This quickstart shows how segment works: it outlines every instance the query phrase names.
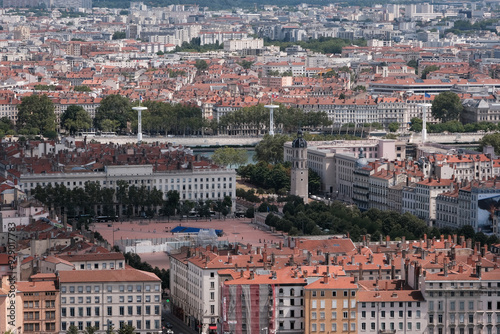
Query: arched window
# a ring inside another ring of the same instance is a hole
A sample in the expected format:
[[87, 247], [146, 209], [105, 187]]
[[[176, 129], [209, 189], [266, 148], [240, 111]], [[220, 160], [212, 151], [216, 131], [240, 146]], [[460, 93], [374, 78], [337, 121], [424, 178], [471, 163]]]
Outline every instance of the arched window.
[[294, 296], [295, 295], [294, 290], [295, 289], [291, 289], [290, 292], [290, 296]]
[[279, 290], [279, 294], [283, 294], [283, 288], [280, 288]]

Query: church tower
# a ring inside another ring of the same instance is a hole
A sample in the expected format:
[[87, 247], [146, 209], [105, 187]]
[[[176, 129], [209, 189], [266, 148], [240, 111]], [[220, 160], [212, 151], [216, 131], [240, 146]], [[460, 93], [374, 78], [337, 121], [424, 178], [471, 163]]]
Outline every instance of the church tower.
[[293, 154], [291, 162], [292, 162], [291, 175], [291, 181], [290, 194], [298, 196], [303, 198], [305, 203], [307, 203], [308, 197], [308, 177], [307, 154], [307, 142], [303, 139], [302, 135], [302, 131], [298, 130], [297, 137], [292, 143], [292, 148]]

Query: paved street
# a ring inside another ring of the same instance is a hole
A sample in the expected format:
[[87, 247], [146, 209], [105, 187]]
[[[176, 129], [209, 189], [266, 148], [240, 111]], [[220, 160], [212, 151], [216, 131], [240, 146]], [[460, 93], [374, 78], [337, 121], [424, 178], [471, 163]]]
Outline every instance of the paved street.
[[[162, 320], [162, 324], [164, 327], [167, 322], [171, 324], [172, 326], [173, 334], [197, 334], [199, 333], [191, 329], [186, 325], [179, 319], [172, 314], [171, 314], [169, 310], [164, 310], [161, 318], [166, 320]], [[166, 327], [163, 331], [163, 334], [167, 334], [167, 330]]]

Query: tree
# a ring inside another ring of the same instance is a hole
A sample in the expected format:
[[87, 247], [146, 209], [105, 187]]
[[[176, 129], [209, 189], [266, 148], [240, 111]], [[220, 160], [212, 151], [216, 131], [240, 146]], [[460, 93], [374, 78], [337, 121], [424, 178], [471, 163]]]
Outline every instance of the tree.
[[90, 129], [92, 125], [92, 121], [88, 113], [83, 107], [74, 105], [69, 105], [61, 116], [61, 127], [65, 129], [71, 133], [69, 134], [74, 134], [79, 130], [86, 129]]
[[251, 67], [254, 63], [253, 61], [243, 60], [240, 62], [237, 63], [245, 69], [250, 69]]
[[442, 123], [458, 119], [463, 109], [463, 106], [458, 95], [450, 91], [441, 93], [435, 97], [431, 108], [433, 118], [440, 119]]
[[494, 149], [496, 154], [500, 154], [500, 133], [494, 133], [492, 134], [488, 134], [484, 135], [482, 139], [480, 141], [480, 150], [483, 150], [485, 146], [493, 146]]
[[18, 108], [18, 119], [15, 125], [20, 129], [27, 130], [28, 134], [43, 134], [46, 132], [56, 130], [56, 116], [54, 112], [54, 104], [47, 95], [43, 94], [44, 95], [32, 95], [23, 98], [21, 103]]
[[195, 66], [199, 72], [206, 71], [204, 70], [208, 69], [208, 64], [205, 60], [199, 59], [197, 59], [195, 63]]
[[83, 85], [79, 86], [75, 86], [73, 89], [74, 91], [83, 92], [90, 92], [92, 91], [90, 87]]
[[388, 128], [391, 133], [392, 132], [397, 132], [399, 128], [399, 123], [397, 122], [393, 122], [388, 125]]
[[[107, 119], [113, 121], [117, 121], [117, 127], [121, 129], [127, 129], [127, 122], [131, 120], [132, 116], [131, 102], [128, 98], [120, 95], [108, 95], [102, 99], [98, 108], [94, 119], [94, 123], [95, 127], [99, 129], [103, 129], [103, 121]], [[109, 127], [111, 124], [105, 124]]]
[[427, 75], [431, 72], [438, 70], [439, 70], [439, 67], [436, 65], [429, 65], [431, 66], [426, 66], [422, 71], [422, 79], [427, 79]]
[[212, 159], [216, 164], [224, 166], [234, 165], [237, 166], [245, 164], [247, 162], [248, 158], [246, 150], [227, 147], [222, 148], [215, 149]]
[[130, 325], [126, 324], [127, 325], [124, 325], [119, 329], [117, 333], [120, 334], [134, 334], [135, 327], [134, 327]]
[[308, 188], [310, 193], [318, 193], [321, 189], [321, 178], [314, 170], [310, 169], [309, 168], [308, 175]]
[[113, 33], [112, 39], [115, 40], [125, 39], [126, 37], [126, 32], [117, 31]]
[[69, 334], [78, 334], [78, 327], [77, 327], [74, 325], [70, 325], [66, 333]]
[[416, 118], [412, 118], [410, 122], [410, 131], [419, 132], [421, 132], [423, 128], [423, 123], [422, 119], [415, 117]]
[[86, 328], [83, 332], [85, 334], [95, 334], [97, 332], [98, 328], [93, 326], [90, 326]]
[[273, 136], [266, 134], [260, 142], [256, 145], [255, 150], [254, 161], [264, 161], [273, 164], [283, 162], [283, 152], [284, 148], [283, 147], [285, 142], [290, 140], [290, 137], [286, 135], [277, 134]]
[[416, 75], [418, 71], [418, 62], [416, 60], [412, 59], [413, 60], [408, 61], [407, 66], [410, 67], [414, 68], [415, 70]]

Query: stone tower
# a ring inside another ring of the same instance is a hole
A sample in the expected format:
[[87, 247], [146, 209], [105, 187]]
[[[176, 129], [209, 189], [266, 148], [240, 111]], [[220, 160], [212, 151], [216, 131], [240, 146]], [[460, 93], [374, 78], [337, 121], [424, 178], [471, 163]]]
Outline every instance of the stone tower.
[[307, 142], [303, 139], [302, 135], [302, 131], [298, 130], [297, 137], [292, 143], [293, 157], [292, 156], [291, 181], [290, 194], [302, 197], [307, 204], [308, 194], [308, 177], [307, 154]]

